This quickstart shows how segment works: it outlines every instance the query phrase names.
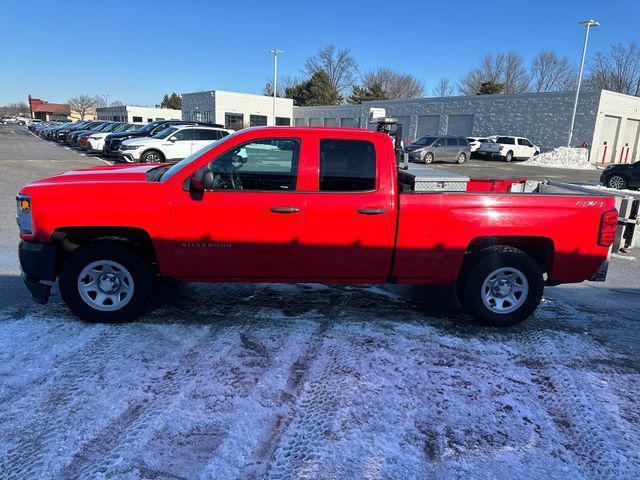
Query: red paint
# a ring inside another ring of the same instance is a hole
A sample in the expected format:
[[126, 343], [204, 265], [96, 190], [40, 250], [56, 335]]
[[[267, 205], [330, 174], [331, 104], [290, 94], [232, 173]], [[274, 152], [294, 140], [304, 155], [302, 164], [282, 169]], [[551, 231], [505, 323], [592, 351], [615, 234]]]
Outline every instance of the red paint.
[[604, 147], [604, 151], [603, 153], [602, 162], [600, 163], [604, 164], [605, 162], [607, 149], [607, 145], [605, 143]]
[[[456, 280], [466, 250], [491, 236], [511, 240], [526, 249], [528, 245], [544, 245], [550, 280], [558, 282], [579, 282], [591, 277], [608, 254], [608, 246], [597, 245], [603, 238], [600, 231], [602, 213], [614, 209], [614, 198], [599, 196], [522, 194], [508, 193], [509, 187], [520, 180], [471, 180], [465, 193], [398, 194], [392, 139], [384, 134], [344, 128], [265, 127], [242, 130], [202, 155], [166, 182], [146, 182], [146, 174], [154, 165], [109, 166], [73, 171], [29, 184], [20, 191], [31, 196], [36, 240], [47, 243], [56, 229], [74, 227], [134, 227], [145, 231], [151, 238], [161, 274], [199, 281], [265, 281], [359, 283], [382, 283], [393, 277], [399, 282], [445, 284]], [[210, 191], [197, 200], [182, 187], [195, 171], [239, 143], [266, 137], [300, 138], [301, 145], [296, 192]], [[321, 138], [365, 139], [374, 143], [377, 159], [377, 188], [369, 193], [318, 192], [319, 142]], [[272, 206], [290, 206], [300, 209], [295, 214], [272, 213]], [[378, 215], [359, 215], [360, 208], [385, 209], [386, 213]]]

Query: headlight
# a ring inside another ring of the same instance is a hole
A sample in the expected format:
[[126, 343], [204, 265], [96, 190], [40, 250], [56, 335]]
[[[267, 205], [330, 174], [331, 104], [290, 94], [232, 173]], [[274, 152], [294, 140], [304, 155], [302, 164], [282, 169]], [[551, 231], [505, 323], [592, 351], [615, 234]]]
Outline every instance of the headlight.
[[34, 236], [33, 228], [31, 204], [31, 199], [29, 195], [24, 195], [18, 194], [16, 198], [17, 204], [17, 215], [16, 217], [19, 230], [21, 236]]
[[121, 145], [120, 148], [120, 150], [133, 150], [137, 149], [141, 147], [140, 145]]

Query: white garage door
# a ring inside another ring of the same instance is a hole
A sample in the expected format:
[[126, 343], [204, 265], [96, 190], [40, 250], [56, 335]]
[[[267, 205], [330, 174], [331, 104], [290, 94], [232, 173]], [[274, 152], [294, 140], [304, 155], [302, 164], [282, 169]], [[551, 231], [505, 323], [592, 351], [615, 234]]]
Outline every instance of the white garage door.
[[473, 115], [449, 115], [448, 118], [447, 133], [448, 135], [467, 136], [471, 136], [473, 129]]
[[439, 132], [440, 119], [440, 115], [422, 115], [418, 117], [417, 131], [416, 136], [417, 138], [428, 135], [437, 135]]
[[[607, 143], [607, 148], [604, 162], [609, 163], [615, 160], [616, 149], [619, 133], [621, 121], [620, 117], [605, 115], [603, 120], [601, 137], [602, 141]], [[602, 162], [602, 158], [605, 154], [603, 149], [597, 159], [598, 163]]]
[[337, 126], [338, 126], [338, 119], [336, 118], [325, 118], [324, 121], [324, 126], [330, 127]]
[[626, 120], [624, 138], [620, 145], [623, 146], [627, 143], [629, 148], [628, 153], [624, 152], [622, 161], [627, 160], [627, 163], [631, 163], [640, 160], [640, 120], [630, 119]]
[[321, 118], [309, 118], [309, 126], [312, 127], [323, 126], [323, 119]]
[[355, 128], [358, 126], [357, 122], [355, 118], [341, 118], [340, 121], [340, 126], [350, 128]]

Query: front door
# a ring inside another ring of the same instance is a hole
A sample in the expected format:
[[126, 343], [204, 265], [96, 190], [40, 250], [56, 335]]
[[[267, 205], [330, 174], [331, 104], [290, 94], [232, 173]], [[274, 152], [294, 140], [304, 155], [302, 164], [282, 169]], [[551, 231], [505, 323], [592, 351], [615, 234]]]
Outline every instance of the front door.
[[383, 282], [387, 280], [393, 248], [395, 217], [395, 186], [380, 183], [380, 168], [384, 169], [382, 178], [389, 178], [393, 172], [385, 170], [395, 164], [392, 160], [376, 162], [376, 154], [385, 156], [390, 149], [381, 143], [375, 144], [368, 141], [340, 138], [318, 138], [312, 157], [319, 163], [308, 170], [319, 172], [316, 190], [308, 194], [304, 238], [304, 268], [308, 279], [319, 281]]
[[171, 135], [168, 136], [163, 143], [163, 150], [167, 160], [181, 160], [192, 153], [192, 146], [194, 131], [193, 127], [179, 130]]
[[301, 148], [301, 140], [292, 138], [255, 140], [232, 148], [212, 161], [206, 168], [213, 172], [213, 188], [198, 196], [186, 191], [178, 191], [172, 203], [173, 252], [176, 269], [179, 275], [187, 278], [228, 280], [239, 279], [268, 280], [272, 279], [303, 278], [301, 251], [307, 193], [297, 191], [298, 165]]

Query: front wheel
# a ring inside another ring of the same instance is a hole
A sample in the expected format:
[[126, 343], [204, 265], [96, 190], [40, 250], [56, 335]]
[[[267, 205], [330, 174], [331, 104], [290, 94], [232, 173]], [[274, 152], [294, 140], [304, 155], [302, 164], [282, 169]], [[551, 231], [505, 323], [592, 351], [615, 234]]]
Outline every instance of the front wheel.
[[514, 325], [527, 319], [535, 310], [541, 301], [544, 288], [544, 282], [542, 269], [535, 260], [525, 253], [515, 248], [506, 246], [489, 247], [479, 253], [462, 278], [459, 292], [462, 306], [479, 322], [486, 325], [501, 327]]
[[626, 187], [627, 183], [626, 178], [620, 175], [613, 175], [608, 179], [606, 183], [609, 188], [618, 189], [623, 189]]
[[152, 150], [143, 154], [141, 157], [141, 163], [161, 163], [165, 160], [163, 156], [160, 152]]
[[460, 152], [458, 156], [456, 161], [458, 164], [462, 164], [466, 162], [466, 155], [464, 152]]
[[114, 242], [95, 242], [77, 248], [64, 263], [59, 279], [60, 292], [64, 301], [72, 312], [85, 321], [116, 323], [129, 321], [134, 319], [144, 312], [150, 299], [152, 290], [152, 277], [148, 267], [141, 257], [126, 245]]
[[426, 153], [423, 159], [423, 162], [426, 164], [430, 164], [433, 162], [434, 158], [434, 157], [433, 153], [429, 152], [427, 153]]

